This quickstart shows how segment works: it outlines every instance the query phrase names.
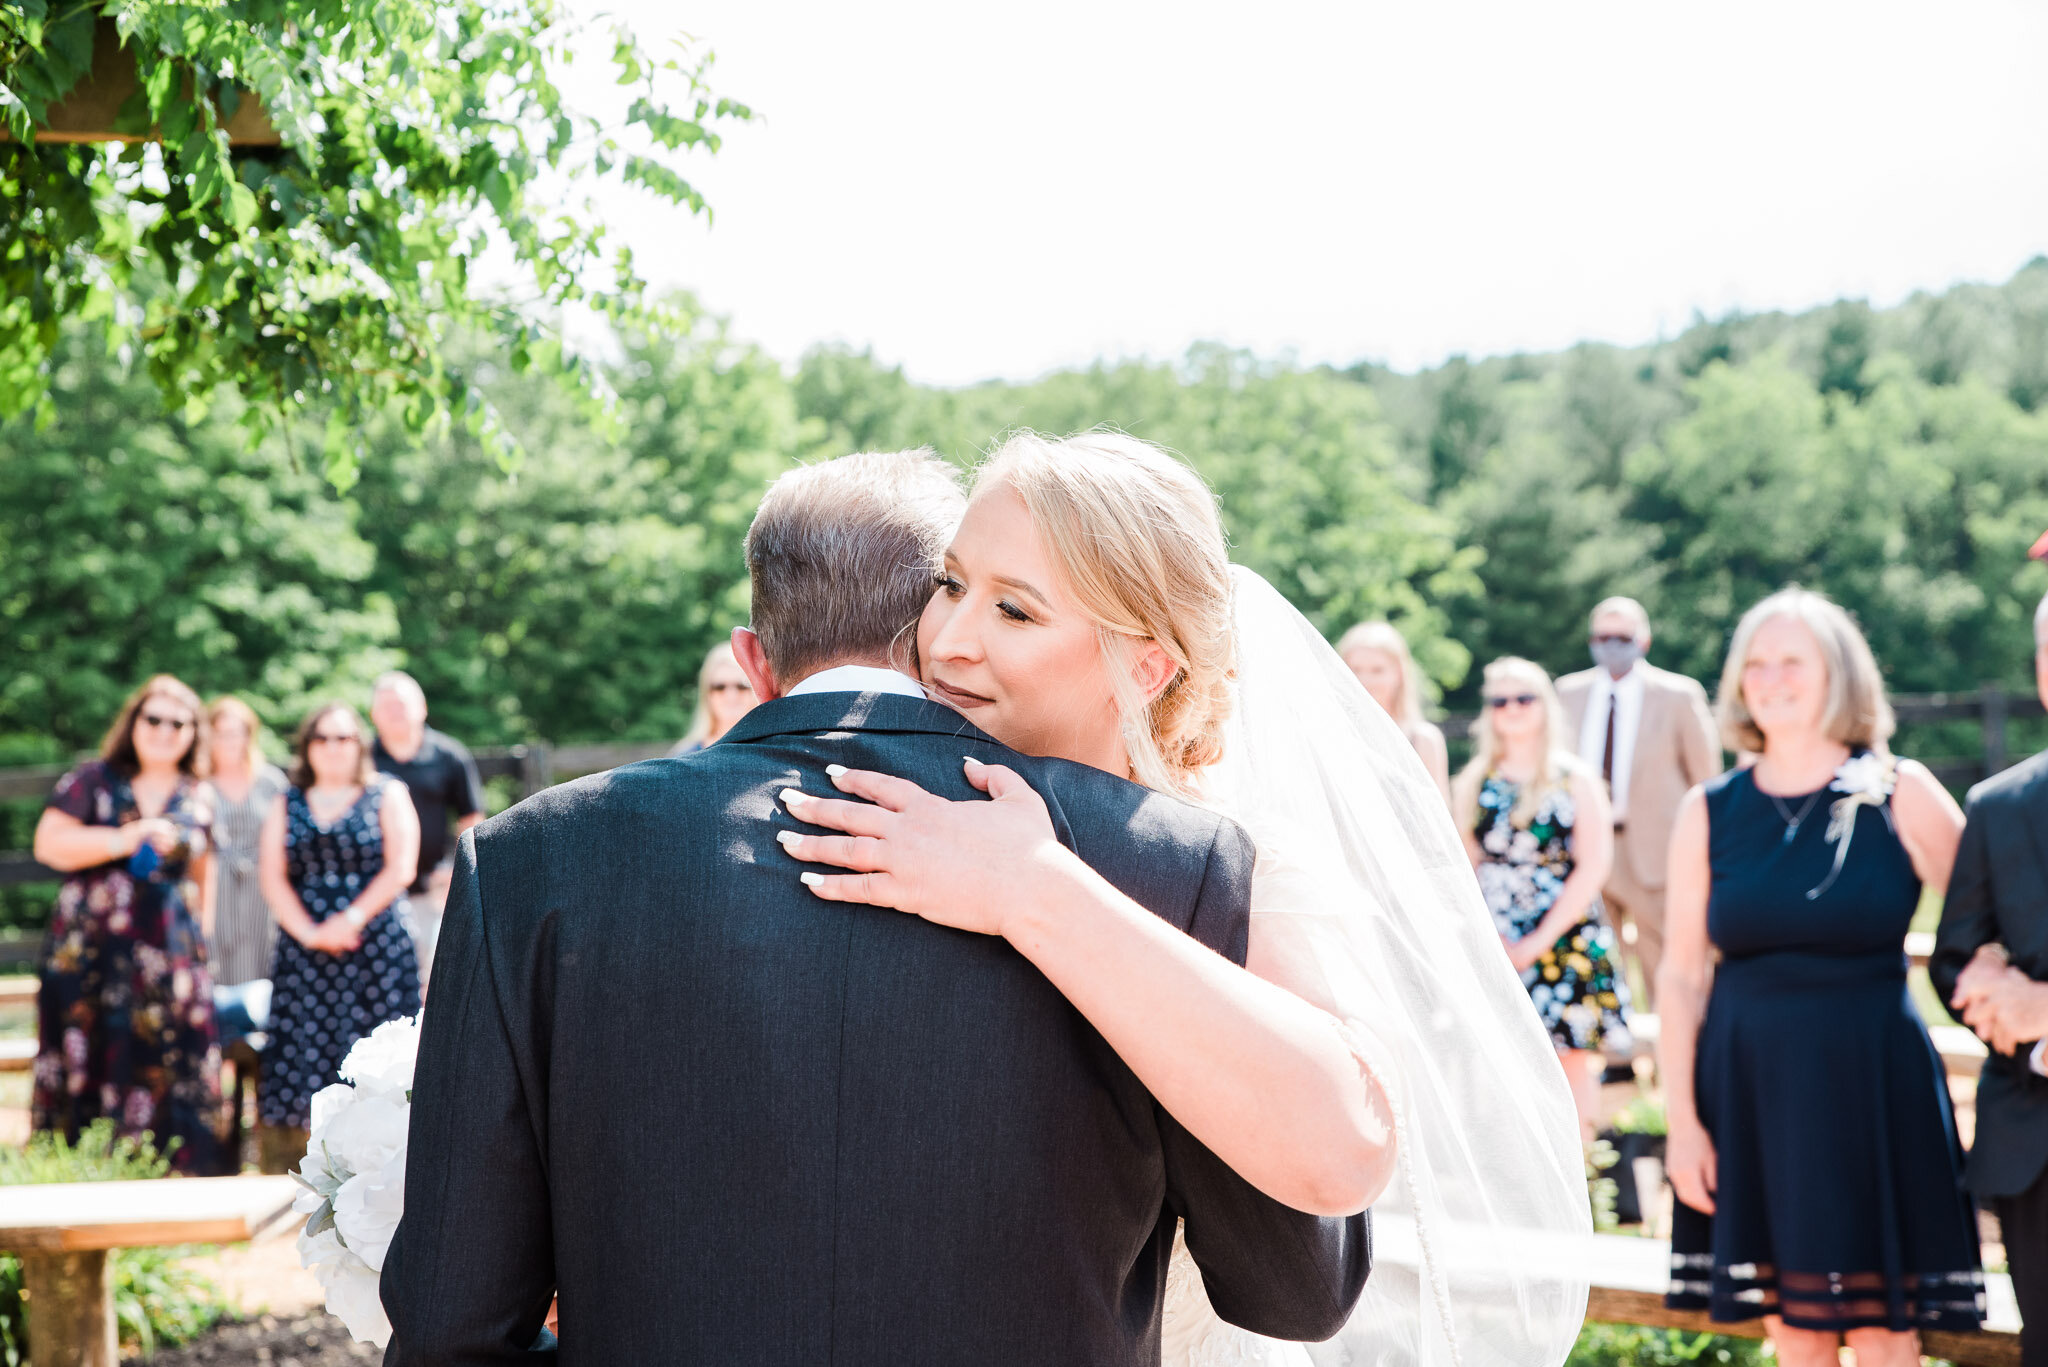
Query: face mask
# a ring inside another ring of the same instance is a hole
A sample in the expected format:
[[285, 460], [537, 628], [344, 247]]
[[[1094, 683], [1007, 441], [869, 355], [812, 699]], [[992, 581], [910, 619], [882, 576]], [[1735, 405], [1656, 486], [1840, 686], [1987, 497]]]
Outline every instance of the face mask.
[[1640, 641], [1617, 642], [1609, 640], [1599, 640], [1591, 643], [1590, 650], [1595, 663], [1617, 678], [1623, 675], [1646, 653]]

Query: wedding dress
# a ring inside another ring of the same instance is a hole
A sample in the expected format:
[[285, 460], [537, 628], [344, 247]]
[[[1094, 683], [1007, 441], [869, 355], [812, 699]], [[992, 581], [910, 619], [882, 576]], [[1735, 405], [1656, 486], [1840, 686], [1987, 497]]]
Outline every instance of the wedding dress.
[[1559, 1367], [1570, 1353], [1584, 1317], [1588, 1288], [1580, 1257], [1592, 1228], [1576, 1115], [1561, 1065], [1494, 931], [1453, 820], [1410, 744], [1310, 623], [1257, 574], [1233, 570], [1238, 680], [1223, 762], [1209, 773], [1209, 801], [1245, 826], [1257, 847], [1250, 931], [1296, 991], [1339, 1018], [1359, 1058], [1385, 1089], [1395, 1117], [1397, 1173], [1373, 1211], [1375, 1264], [1353, 1319], [1329, 1344], [1302, 1346], [1261, 1338], [1221, 1321], [1210, 1306], [1195, 1265], [1177, 1240], [1166, 1293], [1162, 1367]]

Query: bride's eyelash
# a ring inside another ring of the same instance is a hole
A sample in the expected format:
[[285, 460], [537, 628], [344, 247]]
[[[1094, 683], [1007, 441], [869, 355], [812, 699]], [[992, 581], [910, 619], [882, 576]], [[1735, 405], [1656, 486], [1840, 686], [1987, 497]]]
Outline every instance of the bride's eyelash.
[[999, 601], [998, 608], [1008, 620], [1018, 623], [1029, 623], [1033, 620], [1029, 614], [1008, 601]]
[[936, 588], [942, 590], [952, 597], [956, 597], [964, 590], [964, 586], [956, 577], [945, 571], [938, 571], [934, 576], [933, 583]]

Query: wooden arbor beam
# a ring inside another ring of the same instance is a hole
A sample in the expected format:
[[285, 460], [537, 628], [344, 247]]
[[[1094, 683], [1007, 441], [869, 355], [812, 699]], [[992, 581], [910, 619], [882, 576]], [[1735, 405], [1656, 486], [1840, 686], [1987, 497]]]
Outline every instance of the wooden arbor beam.
[[[67, 95], [49, 105], [46, 124], [35, 129], [33, 140], [38, 143], [159, 142], [161, 134], [153, 128], [146, 132], [123, 132], [116, 129], [123, 106], [141, 90], [135, 54], [122, 45], [116, 21], [102, 17], [95, 24], [93, 57], [89, 72]], [[245, 90], [236, 108], [221, 121], [232, 146], [278, 146], [282, 140], [259, 99]], [[11, 134], [0, 125], [0, 141], [12, 141]], [[185, 95], [190, 99], [191, 85], [188, 77]]]

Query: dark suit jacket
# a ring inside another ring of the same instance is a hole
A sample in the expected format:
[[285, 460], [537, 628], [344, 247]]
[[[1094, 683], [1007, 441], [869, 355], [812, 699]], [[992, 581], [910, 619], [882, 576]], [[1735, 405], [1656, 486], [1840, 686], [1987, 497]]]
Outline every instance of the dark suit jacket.
[[414, 1084], [405, 1216], [388, 1255], [381, 1288], [394, 1328], [387, 1364], [526, 1362], [551, 1294], [560, 1289], [564, 1362], [825, 1367], [829, 1364], [1156, 1364], [1164, 1280], [1177, 1216], [1220, 1315], [1280, 1338], [1323, 1339], [1342, 1326], [1370, 1269], [1367, 1219], [1318, 1220], [1264, 1199], [1185, 1133], [1036, 969], [1000, 939], [949, 930], [896, 911], [817, 900], [772, 836], [795, 825], [775, 797], [788, 784], [826, 794], [828, 762], [895, 772], [949, 798], [977, 797], [961, 775], [963, 754], [1016, 767], [1048, 801], [1060, 838], [1133, 898], [1211, 947], [1242, 962], [1248, 931], [1251, 843], [1228, 821], [1091, 769], [1009, 753], [942, 706], [892, 695], [832, 693], [769, 702], [700, 754], [642, 763], [550, 790], [485, 824], [461, 843]]
[[[1945, 1005], [1952, 996], [1957, 978], [1979, 946], [1995, 941], [2004, 944], [2014, 965], [2036, 980], [2048, 979], [2048, 753], [2044, 753], [1974, 787], [1968, 797], [1967, 820], [1929, 967], [1931, 980]], [[1985, 1062], [1976, 1097], [1976, 1132], [1965, 1170], [1970, 1190], [1987, 1197], [2019, 1195], [2030, 1187], [2048, 1163], [2048, 1080], [2032, 1072], [2026, 1060], [2031, 1044], [2016, 1057], [1994, 1054]]]

